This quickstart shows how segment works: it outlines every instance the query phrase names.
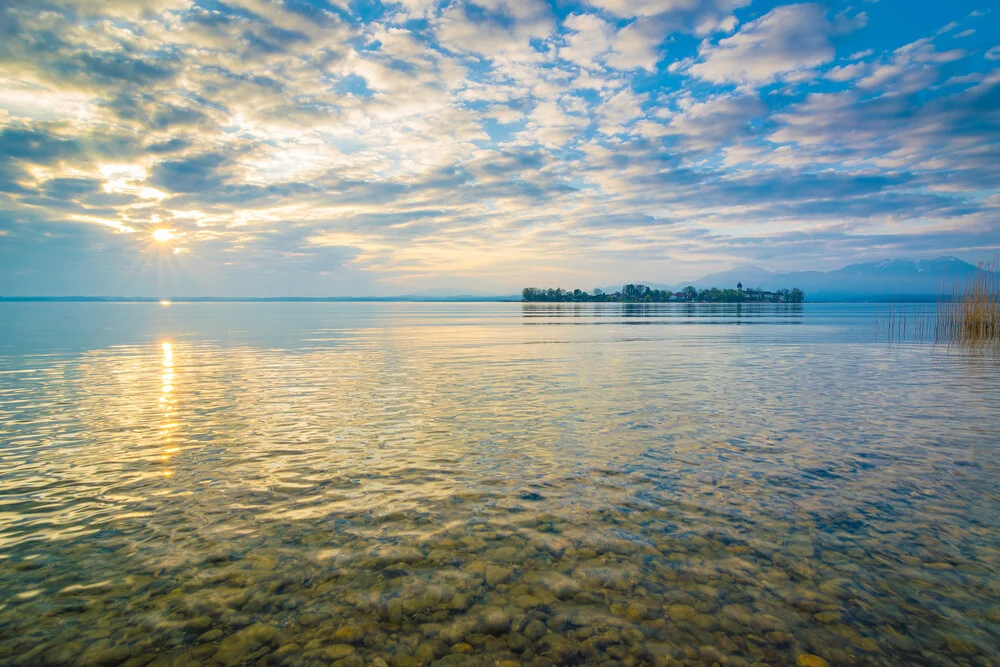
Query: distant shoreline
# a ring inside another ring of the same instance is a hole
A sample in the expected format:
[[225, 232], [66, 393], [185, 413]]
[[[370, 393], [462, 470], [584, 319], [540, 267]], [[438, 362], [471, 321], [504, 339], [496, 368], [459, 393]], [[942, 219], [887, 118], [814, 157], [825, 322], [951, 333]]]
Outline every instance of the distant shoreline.
[[[165, 301], [172, 304], [191, 303], [491, 303], [558, 304], [581, 305], [585, 303], [593, 305], [708, 305], [728, 304], [724, 302], [709, 303], [680, 301], [655, 303], [601, 302], [565, 302], [527, 301], [512, 295], [508, 296], [426, 297], [192, 297], [119, 297], [100, 296], [96, 297], [66, 296], [0, 296], [0, 303], [116, 303], [120, 304], [139, 303], [157, 304]], [[949, 295], [881, 295], [852, 297], [810, 298], [803, 302], [812, 304], [827, 303], [861, 304], [866, 303], [926, 303], [949, 302], [953, 300]], [[763, 302], [742, 302], [734, 305], [800, 305], [796, 304]]]
[[372, 296], [356, 297], [180, 297], [174, 296], [152, 297], [96, 296], [0, 296], [0, 303], [11, 302], [96, 303], [271, 303], [327, 303], [350, 302], [409, 302], [418, 303], [422, 302], [433, 303], [456, 302], [462, 303], [502, 301], [515, 298], [511, 296], [500, 297], [496, 296], [422, 297], [410, 296], [376, 297]]
[[690, 285], [675, 292], [667, 289], [651, 288], [643, 284], [626, 283], [619, 291], [609, 292], [598, 288], [591, 293], [578, 289], [524, 287], [522, 291], [522, 302], [613, 303], [802, 303], [805, 299], [805, 293], [798, 288], [769, 290], [749, 287], [745, 290], [741, 281], [735, 289], [714, 287], [700, 290]]

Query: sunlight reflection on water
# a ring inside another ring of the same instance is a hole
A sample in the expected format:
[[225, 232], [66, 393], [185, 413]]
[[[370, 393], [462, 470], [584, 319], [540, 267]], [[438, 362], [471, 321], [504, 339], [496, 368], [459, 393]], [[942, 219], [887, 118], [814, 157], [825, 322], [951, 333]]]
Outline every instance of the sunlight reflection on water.
[[92, 662], [266, 664], [384, 660], [393, 664], [513, 659], [523, 663], [792, 664], [803, 654], [819, 655], [832, 664], [992, 664], [998, 656], [1000, 387], [995, 365], [928, 347], [872, 344], [870, 311], [860, 306], [735, 307], [500, 304], [174, 304], [168, 310], [156, 304], [0, 304], [10, 317], [0, 329], [0, 661], [28, 664]]

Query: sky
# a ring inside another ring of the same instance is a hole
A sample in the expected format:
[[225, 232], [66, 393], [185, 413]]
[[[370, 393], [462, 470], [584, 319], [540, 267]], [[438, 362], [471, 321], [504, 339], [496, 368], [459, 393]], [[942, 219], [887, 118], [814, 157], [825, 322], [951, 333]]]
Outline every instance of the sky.
[[863, 0], [789, 4], [764, 0], [403, 0], [399, 3], [340, 0], [3, 0], [0, 4], [0, 295], [281, 296], [395, 295], [440, 289], [469, 293], [516, 293], [525, 285], [589, 288], [633, 280], [672, 283], [745, 263], [779, 271], [838, 268], [854, 262], [953, 255], [974, 262], [1000, 253], [1000, 10], [986, 0]]

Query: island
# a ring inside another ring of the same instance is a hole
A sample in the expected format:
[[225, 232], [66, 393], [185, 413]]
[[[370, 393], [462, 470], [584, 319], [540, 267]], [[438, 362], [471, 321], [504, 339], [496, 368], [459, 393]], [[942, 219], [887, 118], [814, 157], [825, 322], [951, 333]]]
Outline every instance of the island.
[[625, 284], [620, 291], [610, 293], [597, 288], [591, 293], [577, 289], [567, 290], [560, 288], [543, 288], [527, 287], [522, 290], [522, 302], [600, 302], [623, 303], [656, 303], [679, 302], [702, 303], [803, 303], [805, 296], [804, 292], [797, 288], [768, 291], [758, 288], [743, 288], [742, 283], [738, 283], [736, 289], [725, 289], [713, 288], [699, 290], [691, 285], [676, 293], [668, 290], [653, 289], [641, 284]]

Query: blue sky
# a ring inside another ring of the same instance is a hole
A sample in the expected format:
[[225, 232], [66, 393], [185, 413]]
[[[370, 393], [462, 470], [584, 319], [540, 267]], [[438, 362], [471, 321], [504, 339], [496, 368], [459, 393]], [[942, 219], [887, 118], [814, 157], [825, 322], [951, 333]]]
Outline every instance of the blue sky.
[[872, 0], [794, 4], [755, 0], [485, 0], [370, 2], [303, 0], [7, 0], [0, 14], [0, 294], [213, 295], [385, 295], [439, 288], [509, 294], [528, 284], [587, 288], [635, 279], [671, 283], [746, 262], [774, 270], [829, 269], [858, 261], [955, 255], [974, 262], [1000, 253], [1000, 14], [989, 2]]

